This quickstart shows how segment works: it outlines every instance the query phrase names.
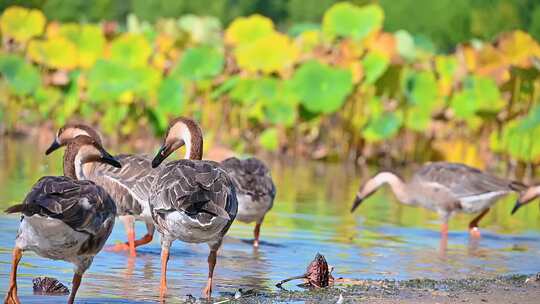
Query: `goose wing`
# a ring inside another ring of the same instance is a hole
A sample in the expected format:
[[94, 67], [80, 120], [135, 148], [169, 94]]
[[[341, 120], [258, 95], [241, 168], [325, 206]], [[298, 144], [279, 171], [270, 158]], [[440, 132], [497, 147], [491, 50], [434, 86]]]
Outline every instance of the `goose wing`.
[[203, 224], [210, 222], [213, 217], [220, 217], [231, 222], [235, 218], [237, 211], [237, 203], [235, 189], [232, 182], [225, 171], [216, 162], [206, 161], [179, 160], [167, 163], [161, 170], [157, 177], [152, 193], [151, 206], [153, 215], [161, 213], [161, 214], [173, 211], [181, 211], [198, 220]]
[[435, 162], [423, 166], [414, 176], [412, 180], [423, 183], [430, 183], [438, 187], [446, 188], [454, 195], [458, 198], [470, 197], [495, 192], [502, 192], [519, 191], [526, 186], [518, 182], [510, 181], [491, 175], [474, 168], [462, 164], [442, 162]]
[[96, 163], [91, 179], [106, 190], [113, 198], [118, 208], [118, 214], [128, 214], [137, 215], [142, 213], [143, 209], [142, 203], [148, 202], [150, 190], [158, 171], [151, 166], [151, 158], [146, 155], [120, 155], [116, 157], [122, 165], [122, 168], [116, 168], [107, 164]]
[[41, 178], [27, 195], [20, 207], [20, 212], [27, 216], [39, 215], [60, 220], [76, 231], [83, 232], [95, 236], [103, 234], [104, 226], [109, 226], [111, 230], [116, 212], [116, 208], [114, 202], [104, 189], [89, 181], [81, 181], [61, 176], [47, 176]]
[[249, 195], [256, 201], [262, 201], [263, 198], [267, 197], [271, 200], [275, 199], [276, 189], [267, 166], [260, 160], [256, 158], [250, 158], [243, 160], [241, 160], [235, 157], [231, 157], [221, 162], [221, 164], [234, 182], [237, 192]]

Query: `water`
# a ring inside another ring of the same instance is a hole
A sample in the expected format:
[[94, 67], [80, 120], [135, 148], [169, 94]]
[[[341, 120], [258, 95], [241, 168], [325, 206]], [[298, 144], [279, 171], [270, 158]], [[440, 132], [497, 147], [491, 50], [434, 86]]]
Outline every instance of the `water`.
[[[353, 215], [349, 212], [354, 194], [363, 176], [344, 166], [304, 162], [271, 164], [278, 192], [273, 210], [268, 214], [262, 228], [262, 243], [259, 249], [254, 249], [244, 241], [251, 238], [253, 226], [239, 223], [233, 225], [220, 252], [216, 269], [214, 295], [232, 294], [239, 288], [265, 290], [275, 290], [274, 284], [282, 279], [303, 273], [317, 252], [323, 253], [333, 268], [336, 277], [382, 279], [491, 277], [504, 274], [527, 274], [540, 271], [540, 215], [538, 204], [534, 203], [522, 209], [514, 216], [509, 215], [515, 196], [503, 200], [481, 221], [482, 239], [477, 242], [471, 241], [466, 230], [470, 215], [458, 215], [451, 220], [448, 247], [444, 253], [440, 249], [437, 215], [426, 210], [396, 204], [394, 198], [387, 189], [378, 192], [359, 207]], [[77, 298], [88, 303], [139, 303], [156, 302], [159, 291], [160, 255], [159, 236], [152, 243], [139, 249], [137, 258], [131, 259], [124, 253], [101, 252], [85, 276]], [[47, 144], [28, 140], [22, 141], [4, 140], [0, 146], [0, 209], [21, 200], [34, 182], [42, 175], [61, 173], [61, 152], [49, 158], [42, 156]], [[170, 302], [182, 301], [188, 293], [199, 297], [206, 282], [208, 249], [206, 245], [190, 245], [178, 241], [173, 244], [169, 263], [168, 278]], [[71, 286], [72, 264], [44, 259], [28, 251], [21, 261], [18, 274], [19, 294], [23, 303], [54, 303], [65, 301], [64, 297], [37, 296], [32, 294], [32, 277], [44, 275], [54, 277]], [[12, 248], [18, 225], [19, 217], [1, 214], [0, 222], [0, 291], [7, 290]], [[109, 239], [108, 244], [126, 240], [123, 227], [118, 223]], [[145, 233], [145, 226], [139, 222], [136, 227], [138, 237]], [[290, 289], [297, 289], [293, 282], [284, 286]]]

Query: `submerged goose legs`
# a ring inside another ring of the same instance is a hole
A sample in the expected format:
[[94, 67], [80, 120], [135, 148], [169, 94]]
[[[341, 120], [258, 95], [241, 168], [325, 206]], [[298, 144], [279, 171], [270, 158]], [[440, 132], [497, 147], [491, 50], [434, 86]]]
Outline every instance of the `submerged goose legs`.
[[117, 244], [110, 247], [109, 250], [114, 251], [120, 251], [127, 250], [129, 251], [129, 255], [133, 257], [136, 256], [135, 246], [134, 218], [130, 214], [125, 216], [119, 216], [119, 218], [124, 224], [125, 229], [128, 237], [128, 242]]
[[480, 238], [481, 236], [480, 229], [479, 231], [478, 225], [479, 221], [489, 212], [490, 208], [488, 208], [483, 211], [470, 222], [469, 226], [469, 230], [471, 237]]

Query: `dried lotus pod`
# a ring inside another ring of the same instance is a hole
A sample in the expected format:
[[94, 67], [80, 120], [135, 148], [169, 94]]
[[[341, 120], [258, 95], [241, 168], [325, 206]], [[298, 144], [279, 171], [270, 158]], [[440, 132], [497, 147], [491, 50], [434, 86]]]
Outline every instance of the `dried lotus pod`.
[[69, 294], [69, 289], [63, 284], [55, 278], [47, 277], [37, 277], [32, 280], [33, 284], [33, 289], [34, 293], [43, 294], [50, 294], [54, 295]]

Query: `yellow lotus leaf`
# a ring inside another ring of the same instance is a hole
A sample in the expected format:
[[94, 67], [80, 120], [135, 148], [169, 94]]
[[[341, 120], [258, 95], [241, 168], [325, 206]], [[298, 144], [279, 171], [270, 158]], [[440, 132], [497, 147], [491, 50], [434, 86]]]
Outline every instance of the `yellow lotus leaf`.
[[476, 70], [477, 64], [477, 54], [475, 50], [469, 45], [465, 45], [461, 47], [461, 52], [464, 59], [467, 70], [471, 72], [472, 71]]
[[246, 17], [241, 17], [234, 20], [225, 31], [225, 42], [234, 45], [241, 45], [246, 43], [250, 43], [258, 39], [274, 33], [274, 25], [271, 19], [257, 14]]
[[164, 33], [160, 33], [156, 38], [155, 40], [155, 44], [158, 52], [165, 53], [167, 53], [174, 46], [175, 40], [173, 37]]
[[20, 42], [25, 42], [34, 37], [39, 36], [43, 33], [46, 21], [44, 14], [41, 11], [33, 9], [28, 9], [17, 6], [13, 6], [6, 9], [2, 14], [0, 18], [0, 28], [3, 35], [14, 39]]
[[110, 57], [111, 61], [130, 67], [141, 67], [147, 65], [150, 56], [152, 52], [151, 46], [145, 37], [141, 34], [125, 33], [118, 37], [111, 43], [110, 50]]
[[77, 65], [77, 50], [74, 44], [65, 38], [59, 36], [44, 40], [33, 40], [29, 42], [27, 53], [30, 59], [39, 63], [55, 69], [74, 69]]
[[101, 28], [99, 25], [87, 24], [82, 25], [74, 23], [61, 24], [52, 34], [52, 28], [48, 27], [47, 32], [49, 38], [57, 36], [64, 38], [68, 40], [75, 45], [77, 52], [77, 65], [83, 68], [89, 68], [94, 65], [97, 60], [103, 56], [103, 51], [105, 44], [105, 38]]
[[309, 52], [315, 48], [315, 47], [321, 43], [321, 35], [320, 31], [316, 30], [309, 30], [303, 32], [295, 38], [295, 43], [299, 49], [303, 52]]
[[528, 33], [521, 31], [515, 31], [502, 37], [499, 42], [499, 48], [502, 54], [509, 63], [524, 68], [529, 68], [531, 65], [531, 58], [535, 56], [540, 56], [540, 48], [538, 44]]
[[458, 139], [453, 140], [442, 140], [434, 142], [434, 147], [442, 154], [445, 161], [461, 163], [481, 169], [484, 169], [486, 165], [484, 159], [480, 154], [477, 146], [475, 143], [464, 140]]
[[254, 72], [260, 71], [266, 73], [279, 72], [293, 65], [299, 57], [299, 49], [294, 45], [289, 37], [283, 34], [275, 32], [276, 33], [260, 38], [251, 43], [239, 46], [235, 49], [234, 54], [239, 66], [247, 71]]

